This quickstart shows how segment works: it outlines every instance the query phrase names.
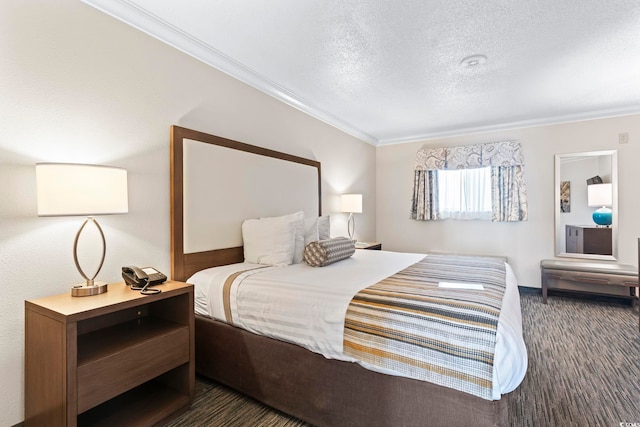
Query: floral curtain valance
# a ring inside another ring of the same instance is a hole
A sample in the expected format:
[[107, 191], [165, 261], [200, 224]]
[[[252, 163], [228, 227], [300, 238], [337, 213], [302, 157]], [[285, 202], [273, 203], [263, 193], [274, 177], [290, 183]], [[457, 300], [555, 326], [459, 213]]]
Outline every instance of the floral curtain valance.
[[516, 141], [504, 141], [500, 142], [496, 142], [454, 147], [433, 147], [423, 146], [417, 153], [415, 170], [423, 170], [466, 169], [493, 166], [511, 166], [524, 165], [524, 160], [521, 149], [520, 143]]

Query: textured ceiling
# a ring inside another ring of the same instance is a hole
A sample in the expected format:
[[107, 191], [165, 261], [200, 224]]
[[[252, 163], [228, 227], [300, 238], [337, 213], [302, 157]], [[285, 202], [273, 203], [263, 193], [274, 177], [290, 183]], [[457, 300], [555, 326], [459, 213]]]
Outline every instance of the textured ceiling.
[[[257, 88], [372, 144], [398, 143], [443, 136], [620, 115], [640, 113], [640, 0], [416, 0], [394, 1], [370, 0], [331, 1], [313, 0], [228, 0], [224, 1], [122, 0], [83, 0], [97, 8]], [[460, 64], [465, 57], [479, 54], [486, 56], [486, 61], [473, 67]]]

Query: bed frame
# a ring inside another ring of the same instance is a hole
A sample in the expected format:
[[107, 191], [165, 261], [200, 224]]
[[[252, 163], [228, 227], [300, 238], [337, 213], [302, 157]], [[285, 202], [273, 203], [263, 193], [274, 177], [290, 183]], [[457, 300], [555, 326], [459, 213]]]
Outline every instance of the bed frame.
[[[198, 373], [235, 389], [272, 407], [317, 426], [495, 426], [508, 426], [507, 402], [505, 398], [498, 401], [490, 401], [452, 389], [421, 381], [369, 371], [358, 364], [330, 359], [289, 343], [257, 335], [209, 318], [196, 315], [195, 326], [196, 356], [196, 369]], [[244, 261], [242, 246], [187, 253], [184, 249], [184, 199], [185, 195], [183, 143], [186, 139], [309, 166], [317, 169], [317, 206], [321, 215], [321, 178], [319, 162], [274, 151], [175, 126], [171, 127], [171, 273], [174, 280], [186, 281], [193, 273], [205, 268]]]

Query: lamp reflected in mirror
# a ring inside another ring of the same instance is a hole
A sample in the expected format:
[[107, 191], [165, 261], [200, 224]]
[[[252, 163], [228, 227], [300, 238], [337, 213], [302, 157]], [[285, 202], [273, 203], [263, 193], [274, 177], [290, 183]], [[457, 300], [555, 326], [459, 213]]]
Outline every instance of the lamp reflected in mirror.
[[609, 227], [612, 222], [612, 211], [610, 207], [612, 203], [612, 183], [603, 183], [599, 184], [587, 185], [588, 195], [588, 207], [599, 207], [592, 215], [592, 219], [596, 225], [604, 227]]

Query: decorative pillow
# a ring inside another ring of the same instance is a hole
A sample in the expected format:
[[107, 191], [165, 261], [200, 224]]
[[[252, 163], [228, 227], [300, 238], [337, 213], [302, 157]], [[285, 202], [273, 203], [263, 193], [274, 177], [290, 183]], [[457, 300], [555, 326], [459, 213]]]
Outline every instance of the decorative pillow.
[[334, 238], [312, 242], [306, 246], [304, 253], [304, 259], [306, 263], [314, 267], [322, 267], [350, 257], [355, 253], [355, 242], [345, 237], [336, 237]]
[[304, 246], [306, 247], [309, 243], [314, 242], [320, 240], [325, 240], [330, 238], [330, 216], [325, 216], [310, 218], [305, 219], [304, 224]]
[[[296, 249], [296, 239], [298, 235], [302, 236], [302, 231], [304, 215], [301, 211], [294, 214], [276, 217], [244, 220], [242, 230], [245, 262], [269, 265], [288, 265], [293, 262]], [[303, 236], [298, 239], [298, 246], [303, 247]]]

